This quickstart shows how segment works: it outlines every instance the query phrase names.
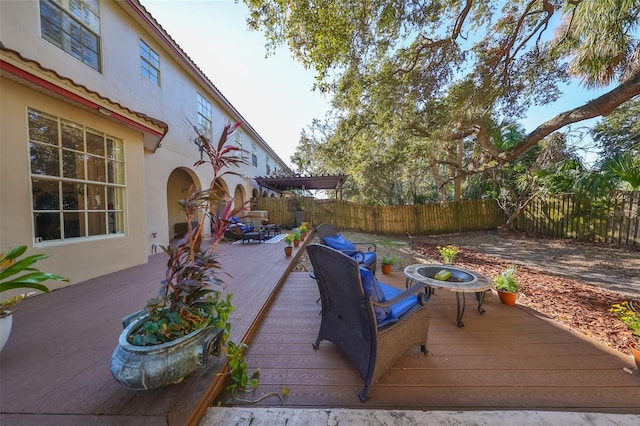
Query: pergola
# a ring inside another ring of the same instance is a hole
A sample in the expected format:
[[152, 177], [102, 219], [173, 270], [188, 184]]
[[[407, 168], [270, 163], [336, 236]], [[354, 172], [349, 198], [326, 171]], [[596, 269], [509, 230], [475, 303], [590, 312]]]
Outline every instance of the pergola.
[[341, 175], [298, 176], [300, 175], [288, 176], [266, 177], [258, 177], [254, 178], [260, 188], [260, 194], [262, 194], [262, 188], [266, 188], [280, 192], [287, 191], [294, 189], [309, 190], [313, 190], [332, 189], [336, 190], [336, 199], [339, 193], [342, 199], [342, 187], [349, 175]]

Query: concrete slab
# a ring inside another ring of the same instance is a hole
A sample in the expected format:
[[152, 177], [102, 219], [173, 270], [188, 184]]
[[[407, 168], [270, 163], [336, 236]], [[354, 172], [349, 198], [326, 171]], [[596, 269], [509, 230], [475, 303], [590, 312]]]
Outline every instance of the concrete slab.
[[640, 425], [640, 415], [629, 415], [598, 413], [537, 411], [431, 411], [409, 410], [370, 410], [348, 409], [301, 409], [242, 407], [211, 407], [201, 421], [200, 426], [226, 425], [251, 426], [295, 425], [316, 426], [360, 425], [375, 426], [399, 425], [406, 426], [420, 425], [469, 426], [553, 426], [557, 425], [568, 426], [635, 426]]

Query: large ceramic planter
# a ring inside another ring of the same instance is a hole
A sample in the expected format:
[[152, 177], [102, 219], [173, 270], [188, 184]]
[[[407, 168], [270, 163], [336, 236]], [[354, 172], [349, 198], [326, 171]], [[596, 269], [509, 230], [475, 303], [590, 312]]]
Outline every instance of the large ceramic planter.
[[640, 368], [640, 349], [636, 343], [630, 343], [629, 346], [631, 350], [636, 365], [639, 370]]
[[12, 328], [12, 320], [13, 316], [11, 311], [7, 311], [0, 314], [0, 352], [7, 342]]
[[190, 334], [174, 341], [158, 345], [148, 346], [137, 346], [129, 343], [127, 337], [140, 327], [146, 319], [146, 315], [133, 321], [127, 325], [119, 337], [118, 347], [114, 350], [111, 360], [110, 367], [113, 377], [125, 387], [136, 390], [145, 390], [157, 388], [179, 382], [185, 377], [200, 367], [206, 367], [209, 355], [221, 355], [222, 329], [210, 327], [197, 330]]
[[500, 299], [502, 303], [508, 306], [512, 306], [515, 305], [517, 297], [517, 293], [498, 290], [498, 294]]

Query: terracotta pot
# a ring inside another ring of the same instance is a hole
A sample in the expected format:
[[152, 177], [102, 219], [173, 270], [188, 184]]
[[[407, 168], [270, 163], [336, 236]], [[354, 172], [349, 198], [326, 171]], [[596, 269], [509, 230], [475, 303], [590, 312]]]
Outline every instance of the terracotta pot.
[[291, 246], [286, 246], [284, 249], [286, 257], [290, 257], [292, 255], [292, 251], [293, 247]]
[[300, 241], [298, 240], [294, 240], [293, 243], [295, 248], [299, 247]]
[[381, 267], [383, 274], [390, 274], [392, 269], [392, 265], [390, 265], [382, 264]]
[[633, 343], [629, 343], [629, 346], [631, 350], [637, 368], [640, 369], [640, 348], [638, 348], [637, 344], [632, 342]]
[[502, 303], [508, 306], [512, 306], [515, 305], [517, 297], [517, 293], [498, 290], [498, 294], [500, 299]]

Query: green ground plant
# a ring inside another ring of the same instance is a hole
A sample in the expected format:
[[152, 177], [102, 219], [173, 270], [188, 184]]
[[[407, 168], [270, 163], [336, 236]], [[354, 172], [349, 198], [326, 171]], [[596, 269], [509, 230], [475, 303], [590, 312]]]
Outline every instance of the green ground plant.
[[451, 245], [445, 246], [438, 246], [437, 248], [444, 263], [447, 264], [452, 264], [454, 261], [460, 250], [459, 246]]
[[280, 392], [269, 392], [254, 400], [239, 398], [238, 395], [240, 392], [247, 393], [255, 392], [259, 382], [259, 371], [257, 370], [250, 375], [244, 352], [248, 346], [244, 343], [237, 344], [233, 341], [229, 341], [226, 346], [226, 354], [228, 361], [228, 371], [226, 374], [230, 375], [232, 382], [227, 388], [231, 393], [231, 399], [235, 401], [251, 403], [255, 404], [269, 397], [274, 396], [279, 398], [283, 407], [284, 403], [283, 398], [289, 394], [290, 390], [284, 386]]
[[627, 325], [632, 334], [636, 340], [640, 340], [640, 316], [635, 309], [631, 302], [627, 301], [624, 301], [618, 304], [613, 304], [608, 311], [614, 314], [622, 321]]

